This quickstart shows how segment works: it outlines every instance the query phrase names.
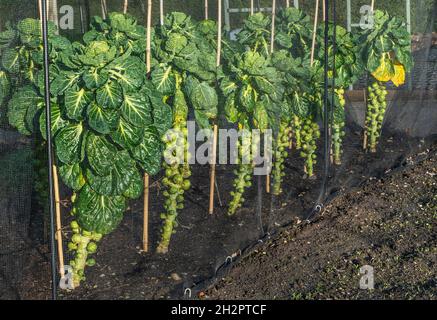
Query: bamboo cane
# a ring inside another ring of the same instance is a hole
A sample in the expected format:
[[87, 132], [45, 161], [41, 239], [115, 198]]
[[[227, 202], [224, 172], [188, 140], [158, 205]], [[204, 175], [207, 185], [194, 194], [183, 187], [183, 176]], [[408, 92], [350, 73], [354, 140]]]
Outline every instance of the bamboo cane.
[[[367, 138], [368, 140], [367, 136], [366, 125], [366, 119], [365, 121], [364, 128], [363, 145], [363, 149], [366, 150], [367, 148]], [[367, 98], [366, 89], [363, 89], [363, 93], [365, 105], [367, 106]]]
[[[148, 223], [149, 221], [149, 176], [146, 172], [144, 175], [144, 192], [143, 215], [143, 251], [148, 253], [149, 245]], [[147, 23], [147, 30], [146, 57], [147, 73], [149, 76], [151, 69], [151, 31], [152, 9], [152, 0], [148, 0]]]
[[374, 11], [375, 0], [372, 0], [371, 5], [371, 10]]
[[208, 12], [208, 0], [204, 0], [204, 10], [205, 20], [208, 20], [209, 19]]
[[290, 7], [290, 3], [289, 0], [286, 0], [286, 8], [289, 8]]
[[53, 171], [54, 191], [55, 201], [56, 223], [56, 233], [57, 247], [59, 263], [59, 270], [60, 276], [62, 279], [65, 275], [63, 246], [62, 237], [62, 232], [61, 211], [61, 207], [59, 187], [58, 174], [56, 165], [53, 165], [52, 169]]
[[124, 14], [127, 14], [128, 8], [128, 0], [124, 0], [123, 11]]
[[254, 13], [254, 0], [251, 0], [250, 3], [250, 15], [253, 15]]
[[107, 5], [106, 0], [101, 0], [101, 8], [102, 18], [105, 19], [106, 19], [107, 9]]
[[[210, 184], [209, 207], [209, 214], [213, 214], [214, 206], [214, 194], [216, 170], [217, 144], [218, 127], [216, 123], [214, 123], [213, 128], [213, 140], [211, 165], [210, 170]], [[221, 59], [221, 51], [222, 29], [222, 0], [218, 0], [218, 20], [217, 24], [218, 30], [216, 63], [217, 69], [220, 65]]]
[[160, 0], [160, 25], [163, 25], [164, 23], [164, 0]]
[[319, 2], [319, 0], [316, 0], [315, 13], [314, 23], [313, 32], [312, 44], [311, 53], [311, 58], [310, 63], [312, 67], [314, 62], [314, 57], [316, 40], [316, 36], [318, 20]]

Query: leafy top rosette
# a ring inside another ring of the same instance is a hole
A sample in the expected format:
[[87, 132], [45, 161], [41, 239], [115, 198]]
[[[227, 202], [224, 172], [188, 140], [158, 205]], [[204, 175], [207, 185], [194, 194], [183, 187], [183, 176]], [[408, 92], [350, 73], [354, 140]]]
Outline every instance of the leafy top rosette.
[[412, 67], [411, 44], [411, 37], [407, 30], [405, 23], [396, 17], [392, 17], [386, 12], [376, 10], [374, 13], [374, 24], [373, 28], [364, 30], [357, 40], [357, 44], [360, 48], [361, 57], [368, 72], [370, 72], [376, 80], [383, 82], [391, 81], [397, 86], [402, 85], [405, 81], [405, 75]]
[[268, 16], [260, 12], [252, 15], [248, 17], [245, 21], [242, 29], [237, 35], [237, 39], [239, 43], [253, 51], [258, 52], [265, 56], [269, 55], [270, 51], [271, 20], [270, 16]]
[[[193, 108], [197, 123], [202, 127], [209, 127], [209, 120], [216, 118], [217, 114], [218, 96], [215, 89], [218, 70], [216, 66], [216, 46], [212, 45], [212, 24], [204, 22], [197, 24], [188, 16], [179, 12], [174, 12], [167, 15], [163, 25], [156, 27], [152, 49], [154, 61], [154, 65], [151, 75], [152, 81], [160, 92], [169, 98], [175, 95], [179, 82], [189, 104]], [[206, 33], [209, 37], [203, 37]]]
[[[362, 62], [359, 56], [357, 48], [350, 34], [346, 29], [338, 25], [335, 28], [336, 37], [335, 48], [334, 47], [333, 41], [329, 41], [328, 50], [328, 77], [331, 81], [335, 74], [335, 86], [345, 88], [357, 81], [363, 72], [363, 67]], [[315, 67], [320, 68], [322, 73], [324, 68], [325, 44], [324, 38], [325, 34], [325, 25], [321, 25], [318, 29], [317, 34], [317, 39]], [[333, 39], [334, 33], [334, 24], [329, 22], [328, 35], [329, 39]], [[333, 69], [335, 64], [335, 71]]]
[[249, 51], [235, 56], [233, 61], [229, 62], [231, 72], [222, 79], [221, 84], [221, 90], [226, 98], [225, 107], [226, 116], [229, 121], [233, 123], [239, 123], [248, 128], [256, 128], [262, 131], [268, 128], [273, 128], [277, 127], [281, 112], [281, 106], [282, 96], [284, 89], [280, 75], [276, 69], [271, 64], [270, 58], [266, 58], [257, 52]]
[[[16, 25], [8, 24], [6, 30], [0, 34], [0, 49], [2, 57], [0, 67], [0, 104], [8, 104], [8, 117], [9, 123], [21, 133], [25, 135], [30, 135], [38, 125], [36, 119], [41, 115], [44, 105], [43, 92], [44, 88], [43, 59], [43, 47], [41, 33], [41, 23], [37, 20], [28, 18], [21, 21]], [[52, 61], [58, 63], [72, 52], [72, 47], [70, 42], [66, 39], [60, 36], [56, 35], [56, 29], [54, 23], [48, 23], [49, 50], [49, 56]], [[50, 69], [56, 73], [57, 67], [54, 63]]]
[[107, 19], [105, 20], [98, 16], [94, 17], [91, 23], [91, 30], [86, 33], [83, 38], [84, 42], [88, 44], [93, 41], [100, 41], [104, 40], [110, 42], [112, 46], [122, 53], [132, 48], [133, 55], [136, 55], [142, 58], [145, 57], [146, 47], [146, 32], [144, 27], [138, 24], [136, 20], [131, 16], [120, 13], [110, 13]]
[[290, 7], [279, 11], [276, 18], [275, 46], [287, 50], [293, 58], [305, 57], [311, 51], [312, 32], [312, 28], [309, 16], [302, 11], [294, 7]]

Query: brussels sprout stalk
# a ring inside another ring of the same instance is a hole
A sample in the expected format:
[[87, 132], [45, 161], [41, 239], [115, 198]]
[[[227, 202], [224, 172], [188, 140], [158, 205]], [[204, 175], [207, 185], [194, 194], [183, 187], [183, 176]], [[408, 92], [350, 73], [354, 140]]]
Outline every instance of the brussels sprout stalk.
[[[187, 123], [188, 109], [183, 92], [179, 89], [175, 92], [174, 105], [175, 113], [173, 127], [174, 136], [167, 136], [165, 141], [167, 148], [166, 152], [171, 149], [171, 154], [165, 154], [165, 160], [163, 166], [165, 170], [165, 176], [163, 183], [166, 189], [163, 193], [166, 199], [164, 205], [166, 212], [160, 215], [164, 222], [161, 235], [161, 239], [157, 249], [157, 253], [167, 253], [171, 238], [177, 223], [177, 211], [184, 208], [184, 194], [190, 187], [189, 177], [191, 176], [191, 172], [189, 164], [189, 157], [190, 159], [188, 140]], [[182, 144], [180, 138], [183, 139]], [[183, 159], [180, 158], [182, 155]]]
[[304, 124], [301, 131], [302, 135], [302, 150], [300, 153], [301, 157], [305, 159], [305, 172], [307, 173], [308, 177], [312, 177], [314, 174], [314, 164], [317, 164], [316, 157], [317, 159], [316, 150], [317, 150], [316, 141], [320, 136], [320, 132], [318, 124], [313, 121], [312, 118], [308, 118], [303, 121]]
[[[343, 139], [345, 135], [345, 128], [344, 115], [341, 119], [334, 119], [334, 122], [332, 126], [332, 139], [331, 152], [333, 159], [334, 165], [341, 165], [341, 159], [343, 151], [342, 150], [342, 145]], [[344, 89], [340, 88], [335, 90], [336, 93], [339, 98], [340, 108], [344, 109], [345, 105], [344, 93]]]
[[301, 119], [297, 116], [295, 115], [293, 118], [293, 122], [292, 126], [295, 138], [295, 145], [297, 150], [300, 150], [302, 146], [301, 133], [302, 126], [301, 121]]
[[282, 193], [282, 189], [281, 187], [283, 176], [285, 175], [284, 170], [284, 162], [288, 155], [287, 148], [289, 145], [289, 136], [292, 129], [286, 125], [288, 124], [281, 122], [277, 138], [276, 137], [276, 142], [274, 155], [273, 176], [274, 181], [272, 191], [273, 195], [278, 195]]
[[386, 111], [386, 99], [387, 91], [382, 83], [378, 82], [374, 82], [371, 86], [367, 87], [369, 92], [365, 125], [366, 134], [368, 138], [368, 147], [371, 153], [376, 152], [376, 148], [378, 143]]
[[73, 235], [69, 244], [68, 242], [68, 249], [75, 252], [74, 260], [70, 261], [69, 263], [73, 270], [73, 287], [75, 288], [80, 286], [80, 281], [85, 280], [84, 271], [86, 266], [95, 266], [95, 260], [88, 258], [89, 254], [93, 254], [97, 251], [97, 246], [96, 242], [100, 241], [103, 235], [96, 233], [87, 231], [79, 228], [78, 222], [74, 221], [71, 224]]
[[241, 207], [245, 200], [243, 196], [245, 189], [250, 187], [252, 184], [252, 178], [254, 166], [253, 162], [253, 158], [251, 152], [251, 146], [252, 148], [256, 145], [256, 141], [253, 141], [253, 145], [250, 135], [244, 135], [237, 141], [238, 163], [238, 168], [233, 172], [236, 176], [233, 183], [234, 191], [231, 192], [232, 199], [230, 203], [228, 211], [228, 215], [234, 215], [237, 210]]

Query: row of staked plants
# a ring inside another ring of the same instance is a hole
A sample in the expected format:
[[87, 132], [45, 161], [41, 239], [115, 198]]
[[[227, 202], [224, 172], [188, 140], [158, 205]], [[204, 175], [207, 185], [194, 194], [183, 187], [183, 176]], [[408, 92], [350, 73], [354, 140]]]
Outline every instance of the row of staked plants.
[[[177, 224], [178, 212], [184, 208], [184, 194], [190, 187], [189, 145], [187, 139], [187, 118], [192, 113], [199, 127], [208, 129], [222, 117], [242, 129], [272, 130], [274, 134], [273, 155], [273, 194], [280, 195], [285, 163], [291, 149], [298, 151], [305, 164], [303, 170], [308, 178], [314, 175], [322, 111], [324, 56], [324, 25], [317, 29], [315, 57], [311, 62], [312, 25], [308, 15], [295, 8], [287, 8], [277, 13], [273, 49], [271, 42], [271, 17], [260, 13], [249, 16], [235, 42], [223, 37], [220, 67], [216, 64], [217, 42], [217, 24], [210, 20], [196, 22], [184, 13], [174, 12], [167, 15], [163, 24], [153, 27], [151, 46], [151, 73], [146, 73], [146, 29], [130, 16], [119, 13], [111, 13], [106, 20], [96, 16], [81, 41], [73, 42], [57, 34], [54, 24], [49, 24], [50, 85], [51, 119], [56, 159], [61, 179], [72, 191], [72, 235], [68, 247], [75, 255], [72, 261], [74, 286], [85, 280], [84, 267], [96, 264], [92, 256], [103, 236], [117, 228], [130, 200], [139, 198], [143, 192], [143, 174], [153, 176], [164, 170], [164, 211], [161, 215], [163, 222], [157, 253], [166, 253]], [[375, 28], [362, 31], [358, 36], [353, 36], [340, 26], [329, 25], [328, 35], [336, 34], [336, 44], [329, 42], [329, 84], [335, 92], [332, 108], [332, 153], [335, 164], [341, 164], [342, 143], [345, 133], [345, 89], [365, 73], [372, 74], [365, 128], [368, 149], [375, 152], [386, 108], [386, 82], [402, 85], [411, 66], [410, 39], [404, 23], [382, 11], [375, 11]], [[9, 25], [0, 35], [1, 64], [0, 73], [0, 102], [10, 124], [23, 134], [36, 136], [42, 144], [46, 136], [44, 95], [43, 52], [40, 21], [25, 18], [16, 25]], [[234, 188], [228, 212], [232, 216], [244, 203], [245, 190], [251, 186], [254, 166], [251, 161], [239, 161], [235, 173]], [[252, 159], [256, 151], [251, 136], [242, 135], [237, 145], [239, 158]]]

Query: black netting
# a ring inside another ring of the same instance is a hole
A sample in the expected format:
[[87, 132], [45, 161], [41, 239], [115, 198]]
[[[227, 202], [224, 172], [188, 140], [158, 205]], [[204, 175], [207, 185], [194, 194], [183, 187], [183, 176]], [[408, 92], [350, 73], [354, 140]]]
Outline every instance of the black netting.
[[[82, 285], [74, 290], [58, 292], [58, 297], [70, 299], [160, 299], [185, 297], [189, 291], [196, 295], [224, 274], [228, 267], [255, 244], [268, 238], [285, 226], [313, 218], [337, 195], [374, 177], [381, 177], [391, 171], [408, 165], [410, 156], [420, 153], [436, 143], [437, 131], [437, 50], [435, 13], [437, 9], [434, 1], [412, 1], [376, 1], [377, 9], [390, 10], [389, 14], [410, 22], [413, 66], [402, 85], [397, 87], [390, 80], [385, 86], [388, 91], [386, 112], [378, 136], [375, 153], [363, 148], [363, 137], [368, 109], [369, 87], [374, 81], [369, 72], [362, 72], [352, 86], [345, 86], [344, 129], [341, 157], [337, 162], [323, 149], [332, 143], [330, 134], [335, 131], [335, 121], [325, 128], [325, 117], [331, 116], [323, 106], [323, 31], [319, 20], [315, 64], [318, 68], [319, 101], [313, 114], [286, 119], [291, 130], [282, 169], [284, 173], [281, 195], [265, 192], [269, 179], [273, 188], [275, 176], [255, 175], [249, 179], [253, 183], [244, 192], [245, 203], [232, 217], [227, 214], [233, 195], [235, 171], [239, 167], [234, 164], [217, 164], [214, 214], [209, 214], [210, 166], [198, 164], [191, 165], [191, 188], [185, 192], [185, 207], [179, 209], [176, 232], [172, 235], [168, 254], [155, 253], [161, 235], [167, 195], [165, 170], [158, 170], [149, 179], [149, 252], [142, 252], [144, 196], [142, 192], [127, 202], [117, 228], [103, 237], [94, 256], [96, 265], [86, 267]], [[50, 299], [50, 219], [45, 132], [44, 70], [38, 1], [2, 1], [0, 5], [0, 94], [0, 299]], [[102, 20], [93, 17], [109, 17], [112, 12], [122, 12], [125, 0], [83, 1], [48, 0], [50, 66], [52, 109], [59, 113], [51, 118], [53, 130], [61, 130], [64, 120], [75, 126], [83, 126], [95, 140], [97, 150], [100, 136], [107, 137], [118, 153], [125, 151], [126, 157], [111, 157], [116, 151], [100, 155], [107, 166], [120, 167], [131, 159], [136, 152], [124, 146], [123, 134], [109, 136], [113, 127], [103, 127], [110, 117], [104, 108], [79, 114], [63, 105], [67, 95], [65, 87], [93, 91], [86, 106], [105, 100], [107, 104], [116, 103], [97, 89], [100, 77], [107, 77], [105, 84], [121, 87], [116, 93], [126, 99], [139, 93], [149, 96], [152, 89], [122, 83], [125, 78], [116, 76], [122, 69], [113, 69], [113, 74], [105, 74], [99, 66], [85, 61], [90, 42], [111, 38], [121, 46], [141, 42], [129, 48], [140, 62], [130, 61], [137, 69], [127, 76], [134, 80], [145, 74], [146, 41], [137, 37], [132, 30], [112, 34]], [[97, 173], [88, 147], [78, 152], [80, 160], [68, 158], [68, 150], [58, 148], [55, 135], [55, 162], [60, 172], [60, 198], [62, 233], [65, 265], [77, 264], [77, 243], [68, 244], [76, 229], [71, 223], [77, 219], [74, 198], [84, 198], [84, 183], [109, 175]], [[222, 55], [222, 66], [232, 59], [230, 39], [238, 38], [238, 32], [245, 29], [250, 12], [249, 1], [223, 1], [224, 47]], [[350, 16], [348, 1], [336, 1], [335, 21], [353, 36], [359, 33], [360, 8], [371, 1], [351, 1]], [[205, 17], [204, 0], [175, 1], [164, 0], [164, 13], [182, 11], [198, 22]], [[146, 0], [127, 1], [127, 10], [138, 22], [138, 34], [144, 37], [148, 9]], [[305, 157], [307, 149], [296, 144], [297, 120], [301, 126], [321, 133], [314, 140], [314, 156]], [[230, 123], [226, 93], [218, 98], [219, 112], [216, 122], [220, 129], [239, 129], [238, 125]], [[162, 107], [162, 119], [176, 99], [173, 94], [160, 92], [159, 100], [141, 101], [150, 108]], [[152, 25], [156, 27], [152, 35], [158, 37], [166, 32], [160, 29], [160, 1], [152, 1]], [[165, 55], [155, 48], [159, 45], [152, 41], [152, 80]], [[308, 17], [307, 25], [312, 29], [315, 1], [301, 1], [299, 7]], [[197, 131], [203, 120], [184, 88], [189, 105], [188, 120], [196, 121]], [[148, 146], [157, 142], [150, 138], [144, 147], [151, 162], [143, 163], [138, 189], [142, 189], [142, 175], [160, 154], [149, 154]], [[263, 7], [265, 19], [270, 19], [272, 0], [254, 1], [254, 12]], [[104, 195], [105, 181], [98, 183], [94, 181], [88, 189], [89, 196], [99, 192]], [[216, 22], [218, 2], [208, 0], [208, 17]], [[86, 79], [74, 74], [94, 67], [100, 71]], [[286, 68], [288, 56], [283, 58], [282, 81], [297, 70]], [[176, 68], [189, 70], [181, 77], [185, 82], [195, 66], [176, 64]], [[81, 69], [67, 63], [69, 57], [82, 50], [83, 56], [71, 63], [81, 65]], [[103, 121], [86, 122], [92, 112], [103, 114]], [[292, 6], [296, 1], [276, 1], [277, 13], [283, 11], [287, 2]], [[305, 60], [310, 52], [295, 50], [293, 58]], [[138, 126], [143, 120], [125, 112], [124, 117]], [[300, 82], [303, 86], [313, 84], [308, 74], [301, 74]], [[68, 49], [64, 39], [85, 45], [81, 48]], [[94, 49], [105, 64], [110, 47], [98, 53], [99, 47]], [[219, 85], [208, 83], [208, 74], [196, 77], [219, 91]], [[329, 20], [334, 20], [333, 1], [329, 1]], [[207, 72], [215, 72], [215, 57], [213, 53], [212, 66]], [[74, 176], [80, 161], [81, 178]], [[80, 229], [80, 235], [94, 240], [94, 234], [89, 236]], [[90, 30], [94, 33], [84, 40], [82, 35]], [[115, 201], [119, 198], [101, 198], [102, 202]], [[137, 139], [152, 133], [142, 130]], [[130, 173], [121, 169], [120, 180]], [[277, 138], [279, 128], [274, 127], [273, 139]], [[71, 78], [60, 77], [67, 69]], [[332, 89], [328, 86], [328, 99], [332, 98]], [[74, 136], [66, 136], [67, 140], [74, 144]], [[130, 43], [123, 40], [130, 31]], [[309, 158], [315, 160], [313, 167], [308, 165]], [[287, 41], [283, 38], [276, 50]], [[210, 47], [204, 46], [207, 57]], [[223, 68], [223, 75], [232, 68]], [[322, 8], [320, 3], [319, 16], [321, 21]], [[406, 3], [412, 3], [408, 11]]]

